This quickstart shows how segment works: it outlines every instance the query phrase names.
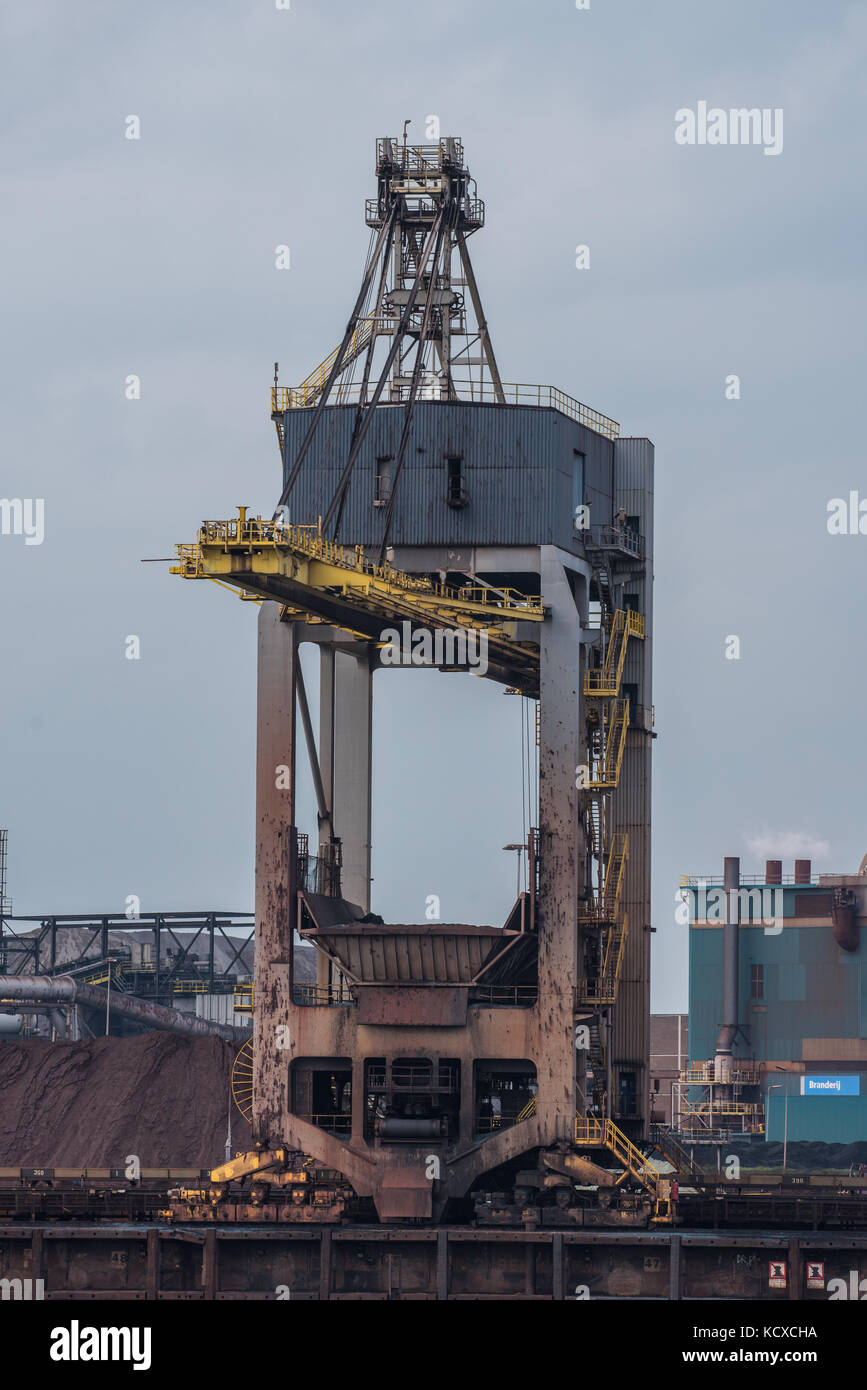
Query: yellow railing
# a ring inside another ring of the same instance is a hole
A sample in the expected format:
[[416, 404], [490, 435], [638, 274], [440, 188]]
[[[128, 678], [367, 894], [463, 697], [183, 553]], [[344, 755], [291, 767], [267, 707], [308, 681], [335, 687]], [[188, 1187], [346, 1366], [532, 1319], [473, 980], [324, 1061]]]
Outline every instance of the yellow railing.
[[196, 542], [176, 545], [179, 562], [170, 572], [185, 578], [208, 578], [204, 552], [206, 548], [217, 547], [227, 554], [239, 551], [249, 553], [264, 549], [279, 550], [312, 561], [319, 561], [345, 573], [348, 580], [361, 576], [365, 581], [377, 580], [423, 601], [465, 605], [495, 621], [505, 616], [541, 621], [544, 616], [541, 595], [525, 595], [511, 588], [497, 589], [471, 585], [455, 588], [395, 569], [391, 565], [367, 560], [362, 546], [347, 547], [323, 537], [317, 525], [295, 525], [246, 515], [246, 507], [241, 507], [237, 518], [205, 522], [199, 530]]
[[599, 977], [588, 977], [581, 981], [577, 987], [577, 995], [579, 1003], [600, 1007], [616, 1004], [618, 986], [624, 957], [627, 934], [627, 918], [624, 912], [622, 919], [611, 927], [606, 937], [602, 969]]
[[344, 985], [319, 986], [307, 983], [295, 983], [292, 989], [292, 1003], [301, 1006], [324, 1006], [348, 1004], [355, 1004], [355, 996], [351, 987]]
[[[296, 388], [271, 388], [272, 413], [299, 408], [303, 408], [313, 405], [323, 389], [339, 353], [339, 346]], [[394, 323], [388, 319], [369, 316], [360, 320], [347, 346], [341, 365], [341, 370], [352, 363], [366, 348], [374, 334], [393, 332]]]
[[172, 987], [172, 992], [176, 994], [204, 994], [208, 992], [208, 985], [206, 981], [190, 980], [182, 980], [174, 980]]
[[598, 1120], [575, 1117], [574, 1140], [576, 1145], [596, 1147], [603, 1147], [609, 1150], [637, 1181], [650, 1190], [655, 1190], [660, 1177], [659, 1169], [617, 1128], [611, 1119]]
[[744, 1103], [725, 1100], [703, 1101], [696, 1102], [685, 1100], [682, 1105], [682, 1114], [708, 1114], [756, 1115], [764, 1112], [764, 1107], [758, 1103]]
[[628, 833], [618, 831], [613, 837], [608, 859], [605, 868], [601, 894], [586, 905], [579, 908], [579, 918], [583, 921], [614, 921], [617, 915], [624, 880], [625, 866], [628, 859]]
[[585, 785], [589, 790], [617, 788], [624, 754], [629, 723], [629, 701], [614, 699], [611, 704], [605, 745], [602, 762], [597, 776], [589, 779]]
[[584, 683], [584, 695], [591, 698], [616, 697], [619, 693], [629, 637], [645, 638], [644, 615], [633, 611], [616, 610], [613, 618], [604, 663], [601, 668], [585, 672]]
[[233, 1008], [235, 1012], [252, 1012], [254, 1005], [254, 988], [252, 984], [249, 985], [235, 986], [233, 992]]
[[605, 910], [616, 913], [619, 904], [628, 854], [628, 833], [619, 832], [614, 835], [603, 883], [603, 902]]
[[[544, 385], [482, 382], [452, 378], [451, 387], [458, 400], [470, 402], [526, 406], [555, 409], [595, 432], [612, 439], [619, 438], [620, 424], [555, 387]], [[271, 387], [271, 414], [311, 406], [323, 388], [336, 356], [336, 349], [300, 387]], [[330, 403], [337, 405], [358, 403], [361, 398], [361, 386], [358, 382], [345, 385], [336, 384], [329, 398]], [[409, 388], [403, 385], [395, 394], [395, 388], [388, 388], [382, 404], [400, 404], [405, 402]], [[376, 332], [388, 332], [388, 321], [382, 321], [385, 326]], [[343, 360], [347, 365], [351, 359], [348, 350]], [[363, 350], [363, 342], [355, 354]], [[372, 394], [367, 387], [367, 399]], [[425, 399], [423, 387], [420, 399]]]
[[516, 1116], [516, 1122], [520, 1122], [536, 1114], [536, 1098], [534, 1095]]
[[700, 1084], [713, 1084], [758, 1085], [761, 1080], [761, 1069], [759, 1064], [737, 1062], [725, 1079], [717, 1082], [713, 1063], [694, 1065], [680, 1071], [680, 1080], [685, 1083]]

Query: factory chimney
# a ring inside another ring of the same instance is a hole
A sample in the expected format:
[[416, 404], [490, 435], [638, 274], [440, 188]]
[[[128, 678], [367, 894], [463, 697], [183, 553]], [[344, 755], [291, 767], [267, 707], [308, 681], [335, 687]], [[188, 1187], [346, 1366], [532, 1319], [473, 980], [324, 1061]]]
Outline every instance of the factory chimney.
[[732, 1050], [738, 1027], [739, 923], [739, 900], [738, 895], [740, 872], [739, 857], [726, 857], [724, 861], [724, 884], [726, 904], [726, 914], [723, 939], [723, 1022], [717, 1041], [714, 1065], [714, 1077], [716, 1082], [727, 1083], [732, 1071]]

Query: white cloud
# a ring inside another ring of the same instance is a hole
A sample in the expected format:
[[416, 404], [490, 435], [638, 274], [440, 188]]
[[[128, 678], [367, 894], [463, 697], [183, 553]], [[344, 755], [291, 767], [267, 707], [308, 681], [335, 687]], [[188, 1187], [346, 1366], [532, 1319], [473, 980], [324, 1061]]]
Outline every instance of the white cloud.
[[778, 858], [785, 861], [800, 858], [823, 860], [827, 858], [830, 848], [829, 843], [799, 831], [771, 831], [767, 830], [758, 835], [745, 837], [746, 843], [752, 855], [759, 859]]

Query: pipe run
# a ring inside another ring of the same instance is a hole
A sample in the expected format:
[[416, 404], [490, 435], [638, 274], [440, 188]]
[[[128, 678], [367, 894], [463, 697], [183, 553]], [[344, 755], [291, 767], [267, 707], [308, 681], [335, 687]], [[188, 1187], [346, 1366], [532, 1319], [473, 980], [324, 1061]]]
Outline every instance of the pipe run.
[[726, 916], [723, 939], [723, 1021], [716, 1045], [715, 1068], [715, 1081], [725, 1082], [729, 1079], [732, 1068], [732, 1050], [738, 1029], [739, 929], [739, 904], [738, 893], [740, 877], [740, 866], [738, 857], [727, 857], [724, 862], [724, 884], [726, 903]]
[[[250, 1036], [249, 1030], [221, 1024], [153, 1003], [112, 991], [110, 1005], [111, 1012], [153, 1029], [175, 1032], [189, 1036], [218, 1036], [230, 1042], [241, 1041]], [[68, 976], [32, 976], [0, 976], [0, 1000], [59, 1001], [82, 1005], [106, 1014], [107, 990], [84, 984]]]

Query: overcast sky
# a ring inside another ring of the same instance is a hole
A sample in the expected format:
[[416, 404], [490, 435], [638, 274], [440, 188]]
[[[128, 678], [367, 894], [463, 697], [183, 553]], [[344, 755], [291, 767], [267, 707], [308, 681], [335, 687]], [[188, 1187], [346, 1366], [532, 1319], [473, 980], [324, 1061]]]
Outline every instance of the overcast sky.
[[[266, 397], [275, 359], [285, 383], [297, 382], [338, 343], [362, 273], [376, 136], [409, 132], [420, 141], [428, 114], [463, 141], [488, 217], [472, 251], [503, 378], [554, 384], [655, 442], [657, 459], [654, 825], [654, 1008], [686, 1008], [686, 933], [673, 922], [678, 874], [714, 870], [729, 853], [755, 872], [768, 854], [811, 856], [821, 869], [855, 871], [867, 847], [863, 802], [864, 574], [867, 536], [827, 534], [828, 500], [867, 488], [864, 460], [864, 4], [797, 0], [590, 0], [524, 0], [293, 0], [121, 3], [9, 0], [2, 17], [4, 347], [2, 496], [45, 499], [44, 543], [0, 535], [3, 700], [0, 824], [10, 828], [9, 888], [16, 912], [122, 911], [131, 893], [145, 910], [252, 906], [256, 610], [213, 586], [185, 584], [141, 558], [165, 556], [206, 517], [230, 516], [239, 502], [270, 515], [280, 490], [279, 460]], [[422, 920], [426, 894], [440, 894], [444, 920], [502, 922], [514, 894], [514, 861], [500, 847], [521, 836], [519, 703], [488, 682], [400, 672], [377, 678], [373, 905], [391, 920]], [[783, 147], [677, 144], [675, 111], [708, 106], [783, 109]], [[291, 271], [275, 269], [276, 245], [291, 246]], [[576, 244], [591, 246], [590, 270], [575, 269]], [[141, 400], [124, 399], [129, 374], [141, 376]], [[740, 376], [741, 399], [725, 399], [727, 375]], [[141, 659], [125, 658], [127, 636], [140, 637]], [[728, 636], [740, 637], [740, 660], [725, 659]], [[139, 116], [140, 140], [125, 138], [127, 116]], [[310, 824], [312, 797], [304, 787], [300, 815]]]

